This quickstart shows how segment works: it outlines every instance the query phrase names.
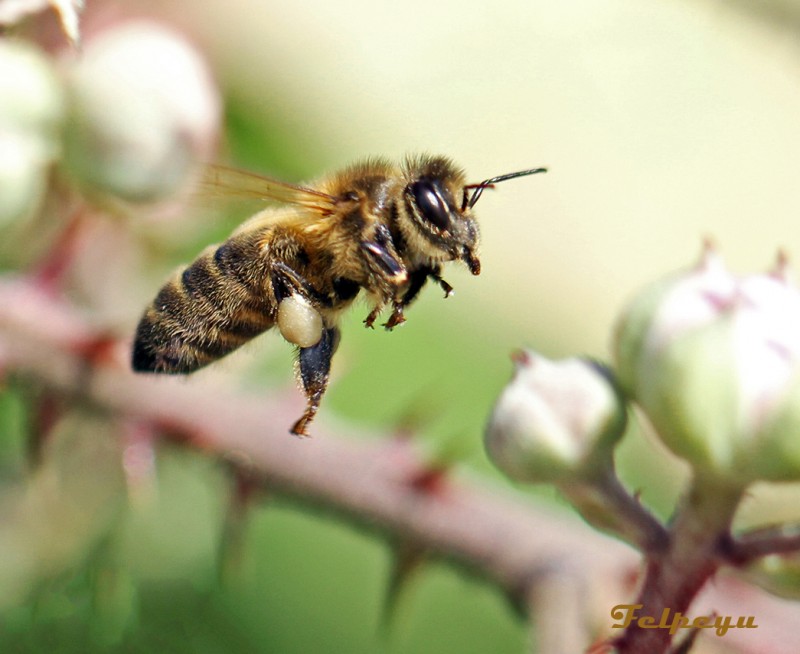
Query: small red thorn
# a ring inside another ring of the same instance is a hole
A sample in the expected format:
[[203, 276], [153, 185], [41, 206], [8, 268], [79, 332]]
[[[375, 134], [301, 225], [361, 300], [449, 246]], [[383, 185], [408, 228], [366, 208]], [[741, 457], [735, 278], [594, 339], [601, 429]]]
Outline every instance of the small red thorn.
[[115, 337], [109, 334], [99, 336], [78, 345], [76, 349], [78, 354], [87, 360], [87, 362], [93, 365], [100, 365], [110, 363], [114, 358], [114, 349], [120, 341]]
[[162, 439], [179, 445], [188, 444], [194, 448], [205, 450], [207, 447], [207, 438], [201, 430], [197, 429], [193, 429], [174, 421], [166, 419], [160, 419], [152, 421], [152, 429], [156, 432], [161, 435]]
[[414, 475], [410, 481], [410, 486], [416, 491], [426, 495], [436, 495], [442, 493], [446, 484], [446, 478], [450, 471], [450, 466], [444, 465], [432, 465]]
[[625, 572], [623, 576], [623, 582], [624, 586], [632, 590], [636, 588], [640, 584], [642, 575], [642, 571], [636, 567], [632, 567]]

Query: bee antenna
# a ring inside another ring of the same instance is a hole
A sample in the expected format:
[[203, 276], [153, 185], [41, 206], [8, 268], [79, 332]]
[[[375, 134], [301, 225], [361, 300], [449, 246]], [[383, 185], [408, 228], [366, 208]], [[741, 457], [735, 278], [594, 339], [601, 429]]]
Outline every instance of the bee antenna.
[[[506, 174], [494, 177], [483, 181], [477, 184], [468, 185], [464, 187], [464, 196], [462, 204], [462, 211], [473, 207], [481, 196], [484, 190], [488, 188], [493, 188], [495, 184], [508, 180], [529, 175], [547, 172], [547, 168], [535, 168]], [[470, 197], [468, 193], [469, 189], [474, 191]]]

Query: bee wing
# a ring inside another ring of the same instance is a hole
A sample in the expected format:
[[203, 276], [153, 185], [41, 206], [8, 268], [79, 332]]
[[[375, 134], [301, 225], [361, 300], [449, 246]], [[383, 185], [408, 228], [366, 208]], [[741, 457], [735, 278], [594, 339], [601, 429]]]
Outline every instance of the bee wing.
[[298, 205], [323, 215], [332, 213], [338, 200], [336, 197], [318, 190], [288, 183], [257, 174], [233, 168], [217, 165], [208, 165], [203, 171], [199, 184], [201, 193], [205, 195], [233, 197]]

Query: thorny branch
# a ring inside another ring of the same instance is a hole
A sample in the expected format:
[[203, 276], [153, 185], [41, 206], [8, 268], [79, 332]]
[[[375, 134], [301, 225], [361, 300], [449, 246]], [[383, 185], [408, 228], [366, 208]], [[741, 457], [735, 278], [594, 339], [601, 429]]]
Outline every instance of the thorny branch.
[[[133, 375], [127, 368], [127, 347], [115, 345], [73, 307], [26, 280], [0, 279], [0, 369], [38, 380], [66, 397], [79, 399], [137, 424], [144, 422], [181, 438], [187, 445], [224, 459], [272, 491], [314, 507], [328, 510], [343, 518], [468, 568], [502, 587], [535, 621], [535, 651], [541, 654], [575, 654], [591, 637], [601, 641], [612, 635], [610, 612], [614, 605], [631, 602], [638, 564], [637, 555], [623, 544], [594, 532], [576, 521], [448, 472], [435, 486], [416, 483], [431, 470], [411, 441], [397, 438], [350, 440], [328, 433], [320, 423], [312, 440], [293, 439], [285, 430], [298, 408], [290, 403], [245, 396], [196, 378], [190, 382]], [[775, 654], [794, 651], [794, 627], [800, 611], [794, 604], [775, 599], [732, 579], [720, 579], [692, 605], [698, 615], [713, 610], [720, 614], [755, 615], [760, 629], [727, 633], [721, 651], [768, 651]], [[708, 651], [715, 651], [713, 637], [705, 636]]]
[[786, 554], [800, 552], [800, 524], [786, 524], [761, 528], [742, 534], [728, 545], [729, 549], [729, 557], [732, 562], [739, 565], [750, 562], [758, 558], [773, 554]]

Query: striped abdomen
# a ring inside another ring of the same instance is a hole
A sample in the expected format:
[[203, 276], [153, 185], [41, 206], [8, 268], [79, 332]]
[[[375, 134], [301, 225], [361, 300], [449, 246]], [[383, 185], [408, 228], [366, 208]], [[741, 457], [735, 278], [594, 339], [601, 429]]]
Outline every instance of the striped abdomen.
[[275, 304], [268, 289], [266, 266], [255, 241], [246, 237], [233, 237], [222, 245], [209, 247], [189, 266], [175, 275], [160, 291], [139, 322], [133, 346], [132, 365], [135, 371], [176, 374], [192, 372], [226, 355], [273, 325]]

